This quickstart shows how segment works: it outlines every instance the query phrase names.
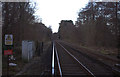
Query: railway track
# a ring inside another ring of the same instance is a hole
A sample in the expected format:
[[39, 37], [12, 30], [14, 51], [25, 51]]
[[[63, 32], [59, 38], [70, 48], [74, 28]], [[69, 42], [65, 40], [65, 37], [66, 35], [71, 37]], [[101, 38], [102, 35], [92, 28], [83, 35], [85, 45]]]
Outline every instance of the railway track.
[[119, 68], [120, 64], [119, 66], [120, 61], [118, 59], [114, 59], [107, 56], [102, 55], [94, 53], [90, 51], [88, 52], [89, 51], [86, 52], [85, 50], [81, 51], [83, 49], [79, 50], [79, 49], [75, 47], [70, 45], [71, 44], [66, 44], [63, 42], [59, 42], [64, 46], [68, 48], [66, 49], [71, 49], [76, 52], [78, 53], [76, 54], [81, 54], [85, 56], [95, 62], [101, 65], [102, 66], [103, 66], [109, 70], [111, 70], [113, 74], [117, 77], [120, 76], [120, 66]]
[[[90, 55], [94, 55], [96, 58], [96, 56], [102, 58], [100, 59], [104, 59], [104, 60], [113, 62], [115, 62], [111, 64], [117, 63], [120, 62], [120, 60], [113, 58], [112, 58], [108, 56], [96, 53], [90, 51], [88, 54]], [[69, 44], [71, 43], [65, 42], [60, 42], [63, 44], [68, 46], [68, 47], [77, 51], [79, 51], [79, 47], [77, 46], [73, 46]], [[82, 50], [84, 49], [85, 52], [85, 50], [88, 51], [88, 50], [84, 48]], [[86, 51], [85, 53], [87, 53]]]
[[69, 76], [89, 76], [93, 77], [104, 76], [102, 75], [112, 77], [113, 75], [111, 71], [102, 66], [101, 66], [95, 62], [94, 62], [91, 60], [87, 58], [81, 54], [79, 54], [72, 50], [68, 50], [68, 48], [64, 46], [63, 47], [60, 43], [56, 42], [54, 46], [56, 47], [54, 47], [55, 51], [54, 52], [56, 56], [58, 69], [59, 70], [59, 74], [56, 74], [60, 76], [60, 77]]

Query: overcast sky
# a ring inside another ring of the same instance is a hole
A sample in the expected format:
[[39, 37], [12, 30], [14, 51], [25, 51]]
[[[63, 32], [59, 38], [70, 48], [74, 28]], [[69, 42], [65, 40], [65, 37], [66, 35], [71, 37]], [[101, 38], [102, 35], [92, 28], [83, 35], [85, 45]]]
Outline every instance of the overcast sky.
[[44, 23], [47, 27], [50, 26], [52, 27], [53, 32], [57, 32], [59, 27], [59, 24], [61, 20], [73, 20], [74, 23], [77, 19], [79, 10], [84, 7], [85, 7], [86, 3], [87, 5], [88, 0], [34, 0], [37, 4], [37, 10], [35, 14], [36, 15], [40, 18], [42, 18], [42, 23]]

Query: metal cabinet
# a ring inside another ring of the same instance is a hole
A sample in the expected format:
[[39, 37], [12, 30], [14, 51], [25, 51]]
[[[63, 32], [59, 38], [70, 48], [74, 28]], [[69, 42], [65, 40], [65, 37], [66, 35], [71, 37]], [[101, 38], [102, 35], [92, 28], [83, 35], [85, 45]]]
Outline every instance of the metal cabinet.
[[22, 59], [26, 61], [30, 61], [33, 57], [35, 52], [35, 42], [33, 41], [28, 41], [24, 40], [23, 42], [22, 40]]

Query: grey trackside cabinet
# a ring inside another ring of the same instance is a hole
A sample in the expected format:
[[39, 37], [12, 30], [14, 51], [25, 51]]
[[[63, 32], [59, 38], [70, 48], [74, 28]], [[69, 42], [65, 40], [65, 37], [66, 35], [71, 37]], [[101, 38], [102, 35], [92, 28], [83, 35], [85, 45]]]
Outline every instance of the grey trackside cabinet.
[[35, 49], [36, 51], [35, 46], [35, 42], [33, 41], [24, 40], [23, 42], [22, 40], [22, 59], [26, 61], [30, 61], [32, 59], [34, 54], [35, 54]]

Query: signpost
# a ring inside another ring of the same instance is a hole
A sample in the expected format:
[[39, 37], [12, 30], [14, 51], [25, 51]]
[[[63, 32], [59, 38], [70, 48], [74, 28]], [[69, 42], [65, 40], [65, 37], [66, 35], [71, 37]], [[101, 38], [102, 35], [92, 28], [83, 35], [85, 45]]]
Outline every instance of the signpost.
[[5, 45], [13, 45], [13, 35], [7, 35], [9, 34], [5, 35]]
[[13, 50], [4, 50], [4, 55], [12, 55], [13, 54]]
[[13, 35], [11, 34], [5, 34], [5, 42], [4, 55], [7, 55], [8, 60], [7, 61], [7, 75], [9, 75], [9, 55], [12, 55], [13, 53]]

